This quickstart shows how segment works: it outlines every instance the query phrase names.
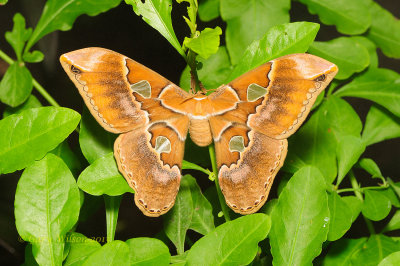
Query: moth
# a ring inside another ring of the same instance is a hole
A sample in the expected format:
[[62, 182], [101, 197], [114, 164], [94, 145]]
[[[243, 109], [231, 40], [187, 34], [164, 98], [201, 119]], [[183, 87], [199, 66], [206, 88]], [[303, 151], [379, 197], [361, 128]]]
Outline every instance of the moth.
[[187, 92], [152, 70], [116, 52], [101, 48], [87, 48], [63, 54], [60, 58], [62, 66], [79, 91], [91, 113], [104, 129], [113, 133], [120, 134], [114, 145], [114, 155], [120, 171], [128, 183], [135, 191], [135, 203], [145, 215], [155, 217], [165, 214], [173, 206], [180, 186], [181, 172], [185, 141], [189, 132], [194, 143], [200, 146], [206, 146], [214, 142], [218, 169], [218, 180], [227, 204], [233, 211], [242, 214], [254, 213], [265, 203], [274, 179], [285, 159], [287, 151], [287, 138], [295, 132], [304, 121], [317, 97], [333, 79], [338, 70], [336, 65], [316, 56], [308, 54], [293, 54], [281, 57], [264, 64], [235, 79], [226, 85], [222, 85], [208, 96], [202, 91], [195, 93]]

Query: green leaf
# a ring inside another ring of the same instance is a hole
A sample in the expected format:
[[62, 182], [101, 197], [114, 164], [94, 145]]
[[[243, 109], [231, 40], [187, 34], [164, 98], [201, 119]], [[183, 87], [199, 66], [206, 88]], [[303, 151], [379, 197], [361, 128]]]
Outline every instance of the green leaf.
[[372, 23], [369, 31], [368, 32], [367, 37], [377, 44], [378, 47], [380, 47], [382, 51], [386, 56], [394, 58], [400, 58], [400, 21], [388, 11], [382, 7], [374, 1], [371, 1], [371, 4], [369, 8], [372, 18]]
[[325, 180], [320, 171], [316, 167], [307, 166], [296, 172], [290, 180], [279, 196], [278, 203], [274, 208], [271, 215], [272, 223], [271, 232], [269, 236], [274, 265], [306, 265], [311, 264], [312, 260], [321, 253], [322, 244], [327, 238], [329, 223], [328, 197], [326, 191], [326, 185]]
[[387, 266], [400, 265], [400, 251], [399, 251], [392, 253], [386, 257], [380, 262], [378, 266]]
[[368, 29], [371, 24], [371, 17], [368, 5], [370, 1], [362, 0], [354, 0], [350, 1], [344, 0], [338, 0], [334, 1], [326, 0], [300, 0], [301, 3], [307, 5], [308, 9], [311, 14], [317, 14], [322, 23], [329, 25], [335, 25], [339, 33], [353, 35], [362, 34]]
[[373, 234], [364, 245], [358, 252], [354, 254], [351, 260], [352, 265], [356, 265], [375, 266], [387, 256], [392, 253], [400, 250], [400, 243], [384, 235], [380, 234]]
[[172, 25], [171, 16], [172, 5], [171, 0], [145, 0], [143, 3], [142, 0], [125, 0], [126, 3], [132, 5], [134, 11], [138, 16], [142, 16], [143, 20], [156, 30], [167, 39], [174, 48], [185, 58], [187, 58], [176, 36]]
[[9, 0], [0, 0], [0, 5], [5, 5], [8, 1]]
[[204, 235], [214, 229], [214, 218], [212, 214], [212, 209], [211, 205], [205, 197], [201, 193], [201, 191], [193, 177], [189, 175], [182, 176], [180, 189], [176, 199], [174, 207], [164, 216], [164, 229], [166, 234], [176, 247], [179, 255], [184, 253], [184, 246], [186, 231], [190, 229], [194, 230]]
[[122, 0], [94, 1], [70, 0], [50, 0], [46, 2], [40, 18], [29, 40], [25, 49], [28, 52], [32, 46], [44, 36], [56, 30], [66, 31], [71, 29], [73, 24], [77, 17], [83, 14], [86, 14], [90, 16], [94, 16], [99, 14], [119, 5]]
[[378, 166], [372, 159], [366, 158], [362, 158], [359, 162], [358, 164], [359, 166], [360, 167], [370, 174], [371, 174], [372, 178], [383, 178], [383, 176]]
[[346, 197], [341, 197], [342, 201], [345, 202], [350, 209], [352, 213], [352, 217], [351, 219], [352, 223], [356, 220], [359, 215], [360, 214], [363, 203], [360, 199], [354, 196], [344, 196]]
[[373, 105], [368, 112], [362, 136], [363, 141], [368, 145], [380, 142], [384, 140], [400, 137], [400, 119], [385, 109], [377, 105]]
[[82, 265], [87, 266], [92, 265], [125, 266], [131, 265], [130, 264], [127, 258], [129, 258], [129, 248], [126, 243], [122, 241], [117, 240], [108, 243], [103, 246], [99, 249], [98, 249], [89, 256]]
[[81, 169], [81, 163], [79, 159], [75, 153], [71, 150], [67, 141], [66, 140], [62, 142], [53, 150], [49, 152], [53, 153], [62, 159], [64, 159], [63, 160], [74, 175], [78, 174], [78, 173]]
[[335, 138], [330, 126], [330, 122], [327, 118], [328, 111], [327, 113], [325, 110], [326, 103], [324, 103], [299, 130], [298, 132], [289, 139], [289, 144], [288, 163], [299, 166], [304, 165], [312, 165], [318, 168], [326, 179], [327, 183], [331, 183], [335, 179], [337, 174], [336, 157], [336, 143]]
[[170, 255], [168, 247], [161, 241], [157, 239], [141, 237], [142, 238], [135, 238], [129, 239], [125, 242], [128, 244], [130, 250], [129, 257], [130, 265], [144, 265], [142, 266], [151, 265], [169, 265], [170, 259]]
[[343, 238], [339, 240], [334, 242], [333, 242], [326, 256], [324, 257], [322, 265], [325, 266], [343, 266], [352, 265], [351, 260], [352, 256], [361, 250], [367, 239], [368, 238], [350, 239]]
[[288, 54], [299, 53], [303, 53], [307, 51], [314, 40], [319, 29], [319, 24], [308, 22], [294, 22], [273, 27], [259, 40], [252, 43], [248, 46], [240, 60], [227, 80], [230, 81], [251, 70], [258, 66], [271, 60]]
[[391, 209], [391, 202], [383, 193], [378, 190], [377, 191], [373, 190], [366, 190], [364, 194], [365, 194], [364, 205], [363, 203], [362, 211], [363, 215], [369, 219], [374, 221], [378, 221], [384, 219], [389, 213]]
[[29, 70], [21, 63], [16, 61], [10, 65], [1, 81], [0, 86], [0, 101], [12, 107], [16, 107], [26, 101], [30, 95], [32, 90], [32, 76]]
[[27, 101], [17, 107], [12, 107], [8, 106], [5, 110], [3, 114], [3, 118], [4, 118], [13, 114], [20, 114], [22, 111], [33, 108], [41, 107], [42, 105], [38, 99], [33, 95], [30, 95]]
[[40, 108], [28, 109], [19, 114], [10, 116], [0, 121], [0, 173], [8, 173], [25, 168], [35, 160], [42, 158], [48, 152], [52, 150], [68, 136], [76, 127], [79, 122], [80, 116], [77, 112], [67, 108], [49, 107], [42, 107]]
[[382, 194], [390, 200], [392, 205], [398, 208], [400, 207], [400, 200], [398, 196], [396, 194], [395, 189], [394, 191], [393, 187], [389, 186], [388, 188], [380, 190]]
[[383, 230], [383, 232], [387, 232], [391, 231], [398, 230], [400, 229], [400, 212], [398, 209], [396, 212], [388, 223]]
[[25, 169], [18, 183], [15, 198], [15, 212], [16, 226], [19, 234], [24, 240], [32, 243], [32, 252], [37, 262], [41, 265], [61, 265], [63, 260], [64, 240], [65, 235], [74, 225], [78, 220], [80, 204], [79, 190], [71, 173], [68, 168], [61, 159], [52, 154], [48, 155]]
[[363, 46], [367, 49], [369, 53], [370, 63], [370, 67], [378, 67], [378, 59], [377, 48], [375, 44], [372, 41], [365, 37], [361, 36], [354, 36], [349, 38], [357, 42]]
[[32, 29], [31, 28], [25, 29], [26, 24], [25, 23], [25, 19], [20, 13], [16, 13], [13, 18], [14, 24], [12, 32], [7, 32], [5, 33], [5, 37], [7, 41], [13, 48], [16, 54], [18, 61], [22, 62], [22, 52], [26, 41], [28, 40], [32, 33]]
[[114, 196], [121, 195], [127, 192], [134, 193], [133, 189], [129, 187], [129, 186], [125, 179], [119, 172], [112, 152], [96, 160], [81, 173], [78, 179], [78, 184], [79, 188], [89, 194], [94, 195], [104, 195]]
[[220, 16], [220, 0], [204, 0], [199, 3], [198, 13], [201, 20], [207, 22], [212, 20]]
[[189, 162], [185, 160], [183, 160], [182, 163], [182, 170], [186, 169], [197, 170], [209, 175], [213, 174], [212, 173], [210, 170], [206, 169], [205, 169], [202, 167], [196, 164]]
[[336, 64], [340, 70], [334, 78], [342, 80], [348, 78], [356, 72], [360, 72], [366, 68], [370, 63], [368, 50], [362, 45], [358, 42], [348, 37], [341, 37], [325, 42], [316, 42], [312, 43], [308, 51], [312, 54], [316, 55]]
[[336, 151], [338, 163], [338, 180], [337, 184], [340, 184], [343, 179], [353, 166], [355, 164], [356, 164], [361, 155], [365, 150], [365, 145], [360, 137], [350, 136], [340, 137], [338, 143]]
[[200, 32], [199, 36], [194, 38], [185, 38], [184, 45], [196, 53], [203, 58], [206, 59], [217, 52], [220, 44], [220, 35], [223, 33], [220, 27], [213, 28], [215, 29], [210, 28], [206, 28]]
[[[224, 5], [225, 0], [221, 0], [221, 12], [222, 18], [227, 22], [226, 35], [226, 43], [232, 63], [233, 65], [237, 64], [244, 53], [245, 49], [254, 41], [262, 38], [271, 27], [281, 24], [290, 22], [289, 14], [290, 4], [290, 0], [283, 0], [279, 1], [271, 0], [256, 0], [250, 1], [244, 0], [236, 1], [232, 4]], [[229, 9], [235, 9], [235, 13], [239, 16], [231, 17], [226, 17], [225, 7], [229, 7]], [[232, 0], [228, 0], [228, 3], [232, 2]]]
[[373, 101], [383, 106], [397, 116], [400, 116], [400, 75], [392, 70], [380, 68], [370, 68], [365, 72], [357, 77], [351, 82], [345, 85], [334, 94], [340, 97], [347, 96], [363, 98]]
[[108, 132], [103, 129], [97, 122], [90, 113], [86, 107], [85, 107], [82, 114], [82, 119], [80, 127], [79, 139], [79, 143], [83, 154], [89, 163], [92, 163], [96, 160], [108, 154], [113, 151], [113, 145], [117, 135]]
[[238, 218], [235, 220], [227, 222], [219, 226], [214, 230], [196, 242], [189, 251], [187, 257], [187, 265], [246, 265], [250, 263], [256, 255], [258, 248], [258, 242], [266, 238], [271, 226], [271, 221], [270, 217], [264, 214], [259, 213]]
[[32, 243], [31, 245], [30, 243], [26, 245], [25, 250], [25, 261], [23, 265], [26, 266], [38, 266], [38, 265], [34, 257], [33, 258], [32, 249]]
[[353, 214], [352, 215], [352, 210], [340, 196], [335, 192], [331, 192], [333, 193], [328, 194], [328, 203], [330, 214], [331, 219], [330, 220], [328, 236], [328, 241], [335, 241], [341, 238], [350, 228], [353, 222], [352, 218]]
[[[232, 68], [229, 61], [229, 57], [226, 49], [223, 45], [218, 49], [217, 53], [211, 56], [206, 60], [200, 57], [197, 58], [198, 62], [202, 65], [202, 68], [198, 70], [198, 76], [203, 85], [207, 89], [215, 89], [222, 85], [226, 81], [228, 77], [231, 72]], [[190, 88], [190, 81], [191, 77], [190, 73], [190, 69], [188, 65], [182, 73], [180, 80], [180, 87], [188, 91]]]
[[36, 50], [32, 52], [25, 52], [23, 56], [23, 60], [26, 62], [33, 63], [37, 63], [43, 61], [44, 58], [44, 54], [41, 52], [37, 50]]
[[76, 266], [80, 265], [84, 262], [86, 258], [96, 251], [102, 247], [98, 242], [88, 238], [80, 233], [75, 232], [67, 233], [66, 243], [70, 245], [70, 250], [66, 259], [63, 264], [65, 266]]

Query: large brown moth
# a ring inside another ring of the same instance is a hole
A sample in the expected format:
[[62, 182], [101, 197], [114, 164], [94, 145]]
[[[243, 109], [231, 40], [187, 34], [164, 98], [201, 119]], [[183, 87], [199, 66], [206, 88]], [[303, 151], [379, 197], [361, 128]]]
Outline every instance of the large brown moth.
[[321, 58], [308, 54], [295, 54], [284, 56], [266, 63], [220, 87], [208, 96], [204, 92], [190, 93], [185, 91], [155, 72], [136, 62], [118, 53], [102, 48], [86, 48], [61, 55], [60, 61], [67, 74], [77, 87], [90, 111], [100, 125], [110, 132], [120, 134], [114, 145], [114, 153], [119, 169], [129, 184], [135, 191], [135, 203], [146, 216], [158, 216], [164, 214], [173, 206], [179, 189], [185, 140], [189, 131], [192, 141], [199, 146], [205, 146], [214, 142], [217, 160], [219, 184], [224, 195], [228, 206], [236, 212], [243, 214], [254, 213], [265, 203], [275, 176], [283, 164], [287, 151], [287, 138], [295, 132], [305, 119], [317, 97], [334, 77], [338, 70], [337, 66]]

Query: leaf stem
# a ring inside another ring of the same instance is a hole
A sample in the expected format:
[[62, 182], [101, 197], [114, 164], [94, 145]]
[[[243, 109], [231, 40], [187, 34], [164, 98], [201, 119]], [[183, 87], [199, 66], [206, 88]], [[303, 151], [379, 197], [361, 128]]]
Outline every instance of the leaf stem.
[[107, 242], [111, 242], [114, 241], [115, 233], [117, 224], [118, 216], [119, 209], [122, 196], [112, 196], [104, 195], [105, 206], [106, 208], [106, 212]]
[[[60, 106], [57, 102], [34, 78], [32, 79], [34, 88], [48, 101], [51, 105], [56, 107], [60, 107]], [[10, 65], [14, 63], [14, 60], [12, 59], [6, 54], [1, 50], [0, 51], [0, 58], [1, 58]]]
[[364, 192], [366, 190], [375, 190], [384, 189], [388, 188], [388, 185], [384, 185], [380, 186], [374, 186], [368, 187], [356, 188], [358, 189], [352, 188], [340, 189], [336, 191], [338, 194], [346, 192], [355, 192], [353, 191]]
[[228, 207], [225, 202], [224, 197], [221, 190], [219, 185], [218, 174], [217, 165], [216, 161], [214, 144], [210, 144], [212, 145], [209, 145], [209, 151], [212, 167], [215, 177], [215, 183], [218, 196], [221, 208], [224, 215], [224, 217], [226, 221], [230, 221], [229, 211]]
[[[350, 181], [352, 186], [354, 190], [354, 194], [362, 201], [364, 201], [362, 194], [360, 191], [360, 188], [355, 176], [352, 170], [350, 170], [349, 175]], [[372, 222], [363, 215], [364, 220], [371, 235], [373, 235], [375, 234], [375, 230], [373, 226]]]

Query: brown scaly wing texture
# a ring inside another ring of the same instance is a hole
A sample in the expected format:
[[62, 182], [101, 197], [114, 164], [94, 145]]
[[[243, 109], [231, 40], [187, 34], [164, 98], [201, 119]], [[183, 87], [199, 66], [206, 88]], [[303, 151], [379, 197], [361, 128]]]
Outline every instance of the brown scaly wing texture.
[[184, 145], [189, 123], [188, 117], [184, 115], [165, 108], [158, 97], [164, 91], [177, 102], [186, 100], [188, 94], [172, 83], [155, 72], [132, 60], [118, 53], [102, 48], [86, 48], [62, 55], [60, 59], [62, 65], [68, 75], [76, 86], [93, 116], [107, 130], [114, 133], [123, 133], [117, 139], [114, 146], [114, 153], [119, 169], [129, 184], [135, 191], [135, 202], [146, 216], [158, 216], [166, 212], [173, 206], [181, 178], [180, 169], [183, 157]]
[[261, 66], [241, 76], [227, 85], [220, 88], [209, 97], [218, 103], [218, 95], [224, 90], [232, 88], [236, 92], [239, 99], [236, 109], [210, 118], [210, 123], [215, 145], [217, 161], [219, 172], [218, 176], [221, 188], [227, 203], [234, 211], [243, 214], [255, 213], [265, 202], [276, 174], [282, 166], [287, 152], [287, 138], [296, 131], [306, 118], [316, 98], [334, 77], [338, 70], [334, 64], [315, 56], [307, 54], [293, 54], [276, 59]]

